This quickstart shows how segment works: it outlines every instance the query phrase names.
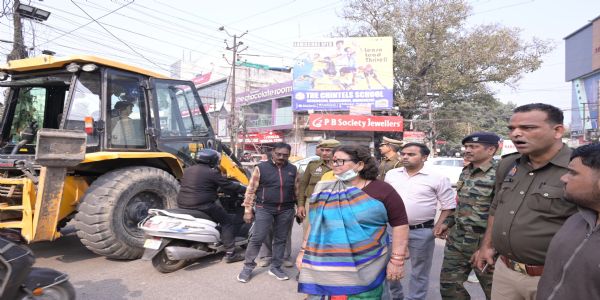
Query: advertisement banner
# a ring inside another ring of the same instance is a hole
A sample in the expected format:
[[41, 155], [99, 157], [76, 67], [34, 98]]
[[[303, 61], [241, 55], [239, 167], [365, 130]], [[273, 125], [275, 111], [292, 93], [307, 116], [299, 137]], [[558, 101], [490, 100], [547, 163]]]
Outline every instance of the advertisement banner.
[[247, 92], [236, 94], [236, 107], [242, 106], [254, 103], [290, 96], [292, 92], [292, 81], [275, 84], [255, 90]]
[[[273, 132], [269, 132], [267, 133], [250, 133], [246, 134], [246, 137], [243, 142], [246, 143], [257, 143], [255, 144], [272, 143], [283, 142], [283, 138], [281, 134]], [[238, 137], [239, 138], [239, 142], [242, 142], [243, 136], [241, 133]]]
[[352, 131], [376, 131], [399, 132], [403, 132], [403, 118], [399, 116], [368, 116], [346, 115], [334, 115], [312, 114], [309, 117], [309, 130], [329, 130]]
[[293, 69], [293, 82], [292, 101], [293, 109], [297, 111], [317, 110], [336, 111], [348, 111], [350, 106], [361, 105], [369, 105], [372, 110], [387, 110], [393, 107], [393, 68], [392, 37], [351, 37], [300, 41], [294, 42], [293, 46], [297, 53]]
[[426, 137], [426, 133], [421, 131], [405, 131], [403, 134], [403, 140], [406, 142], [411, 142], [422, 143], [424, 142]]

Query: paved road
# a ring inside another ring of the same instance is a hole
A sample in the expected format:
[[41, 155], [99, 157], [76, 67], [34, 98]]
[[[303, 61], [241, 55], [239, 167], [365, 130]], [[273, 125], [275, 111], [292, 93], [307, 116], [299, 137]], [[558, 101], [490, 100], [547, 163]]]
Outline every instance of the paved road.
[[[169, 274], [161, 274], [154, 269], [149, 261], [114, 261], [95, 255], [82, 246], [75, 235], [66, 227], [67, 235], [52, 243], [46, 242], [33, 244], [32, 248], [37, 256], [36, 266], [50, 267], [68, 273], [77, 292], [78, 298], [87, 300], [106, 299], [116, 300], [123, 299], [239, 299], [247, 300], [256, 299], [303, 299], [303, 295], [296, 294], [297, 284], [295, 280], [279, 281], [267, 274], [267, 269], [258, 267], [254, 272], [252, 280], [246, 284], [239, 283], [235, 278], [242, 267], [242, 263], [226, 264], [220, 262], [221, 256], [206, 257], [185, 269]], [[441, 266], [441, 256], [443, 252], [443, 241], [437, 241], [434, 263], [431, 274], [430, 290], [427, 300], [439, 300], [439, 273]], [[473, 299], [483, 299], [481, 289], [476, 285], [467, 282], [467, 288], [475, 293]], [[298, 226], [294, 227], [294, 237], [299, 237], [302, 229]], [[285, 268], [289, 275], [295, 276], [296, 272], [294, 268]], [[299, 238], [295, 238], [294, 255], [299, 248]]]

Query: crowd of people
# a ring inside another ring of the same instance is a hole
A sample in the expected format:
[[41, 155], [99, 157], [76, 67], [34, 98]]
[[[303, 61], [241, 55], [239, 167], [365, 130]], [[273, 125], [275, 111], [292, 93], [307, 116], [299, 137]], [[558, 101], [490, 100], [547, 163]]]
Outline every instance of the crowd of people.
[[[337, 140], [322, 140], [316, 150], [321, 159], [311, 162], [302, 175], [288, 162], [291, 146], [283, 143], [275, 144], [270, 160], [259, 163], [254, 169], [245, 193], [244, 221], [254, 223], [254, 231], [244, 256], [244, 266], [236, 278], [242, 283], [250, 282], [261, 244], [267, 242], [271, 251], [268, 274], [279, 280], [290, 279], [284, 268], [291, 243], [291, 230], [294, 219], [304, 224], [301, 245], [295, 264], [299, 271], [297, 292], [306, 294], [306, 299], [426, 299], [436, 238], [445, 240], [444, 256], [440, 275], [440, 293], [443, 299], [471, 299], [463, 284], [473, 270], [487, 299], [600, 299], [600, 259], [595, 252], [600, 243], [600, 144], [585, 145], [573, 150], [561, 142], [565, 130], [562, 111], [551, 105], [536, 103], [516, 107], [509, 121], [508, 136], [519, 151], [494, 160], [501, 137], [495, 133], [478, 131], [463, 138], [465, 165], [454, 190], [449, 178], [431, 171], [425, 164], [431, 152], [425, 144], [407, 143], [386, 137], [378, 147], [383, 159], [378, 163], [367, 146], [341, 145]], [[228, 263], [240, 259], [232, 249], [225, 258]], [[408, 285], [403, 286], [399, 280], [406, 276]], [[410, 275], [404, 270], [407, 263], [411, 264]]]

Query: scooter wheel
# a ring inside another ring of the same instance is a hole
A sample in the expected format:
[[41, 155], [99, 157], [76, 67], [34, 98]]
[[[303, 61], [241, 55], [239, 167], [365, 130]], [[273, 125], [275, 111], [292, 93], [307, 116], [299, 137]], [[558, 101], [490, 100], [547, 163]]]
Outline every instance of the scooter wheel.
[[156, 270], [162, 273], [170, 273], [176, 271], [185, 267], [190, 264], [190, 260], [170, 260], [167, 256], [164, 250], [152, 258], [152, 263]]
[[68, 281], [61, 282], [62, 283], [48, 287], [43, 288], [43, 294], [38, 296], [34, 296], [26, 295], [22, 298], [18, 299], [36, 299], [59, 300], [72, 300], [76, 299], [76, 295], [75, 290], [72, 284]]

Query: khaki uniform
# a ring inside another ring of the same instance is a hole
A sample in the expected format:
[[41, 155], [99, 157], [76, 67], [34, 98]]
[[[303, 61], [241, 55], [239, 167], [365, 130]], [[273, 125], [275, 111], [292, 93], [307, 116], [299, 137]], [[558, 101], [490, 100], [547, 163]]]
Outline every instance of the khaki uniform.
[[[577, 212], [576, 205], [563, 199], [563, 184], [559, 178], [569, 170], [567, 168], [572, 150], [563, 144], [562, 150], [543, 167], [534, 169], [529, 165], [529, 158], [517, 153], [503, 158], [498, 168], [495, 187], [495, 195], [489, 212], [494, 218], [492, 234], [492, 243], [499, 254], [507, 258], [511, 266], [505, 268], [504, 262], [499, 258], [496, 263], [501, 267], [496, 266], [491, 298], [510, 299], [506, 295], [518, 293], [522, 290], [534, 295], [539, 276], [530, 276], [524, 273], [523, 268], [515, 268], [521, 264], [541, 266], [545, 263], [546, 253], [552, 238], [560, 228], [568, 217]], [[530, 280], [518, 279], [522, 277]], [[527, 286], [523, 284], [529, 282]]]
[[383, 181], [385, 179], [385, 175], [388, 171], [392, 169], [401, 167], [403, 166], [400, 158], [398, 154], [396, 154], [391, 158], [383, 157], [381, 162], [379, 166], [379, 170], [377, 178], [378, 179]]
[[320, 181], [322, 176], [326, 173], [332, 170], [322, 159], [318, 159], [320, 160], [310, 162], [307, 166], [302, 176], [299, 185], [298, 206], [304, 205], [306, 209], [306, 217], [303, 224], [304, 228], [309, 224], [308, 219], [308, 212], [309, 208], [310, 198], [314, 190], [316, 184]]

